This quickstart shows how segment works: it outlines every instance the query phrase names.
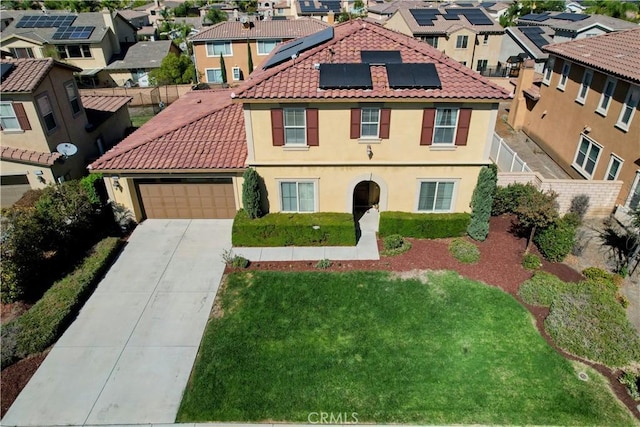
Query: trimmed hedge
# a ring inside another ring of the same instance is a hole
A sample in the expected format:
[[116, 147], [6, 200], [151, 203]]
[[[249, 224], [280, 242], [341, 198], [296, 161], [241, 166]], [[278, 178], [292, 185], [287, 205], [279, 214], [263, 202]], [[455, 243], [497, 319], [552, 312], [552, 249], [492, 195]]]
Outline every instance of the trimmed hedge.
[[574, 246], [576, 237], [576, 227], [570, 216], [566, 220], [564, 217], [557, 220], [546, 228], [539, 230], [534, 237], [534, 241], [543, 256], [548, 260], [554, 262], [562, 262], [571, 251]]
[[232, 232], [232, 245], [238, 247], [268, 247], [291, 246], [356, 246], [356, 234], [353, 215], [345, 213], [311, 213], [307, 214], [289, 213], [271, 213], [256, 219], [250, 219], [244, 210], [239, 210], [235, 217]]
[[465, 235], [470, 219], [470, 214], [466, 213], [418, 213], [392, 212], [380, 212], [379, 235], [383, 237], [394, 234], [399, 234], [405, 237], [433, 239], [438, 238], [459, 237]]

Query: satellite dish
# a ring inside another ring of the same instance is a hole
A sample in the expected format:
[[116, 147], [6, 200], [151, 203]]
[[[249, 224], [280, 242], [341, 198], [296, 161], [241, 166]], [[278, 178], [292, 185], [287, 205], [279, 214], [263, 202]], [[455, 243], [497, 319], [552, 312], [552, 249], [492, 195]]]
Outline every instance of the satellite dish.
[[56, 150], [66, 158], [73, 155], [77, 153], [78, 149], [74, 144], [70, 143], [62, 143], [57, 145]]

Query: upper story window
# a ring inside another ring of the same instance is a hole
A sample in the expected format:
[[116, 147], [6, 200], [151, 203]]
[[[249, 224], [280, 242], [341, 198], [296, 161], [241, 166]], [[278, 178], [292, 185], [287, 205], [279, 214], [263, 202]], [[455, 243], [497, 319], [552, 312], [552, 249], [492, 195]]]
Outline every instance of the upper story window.
[[220, 68], [212, 68], [208, 69], [205, 69], [206, 76], [208, 84], [209, 83], [223, 83], [222, 72]]
[[583, 104], [585, 103], [592, 80], [593, 76], [593, 71], [585, 69], [582, 80], [581, 86], [580, 86], [576, 100], [578, 103]]
[[619, 117], [616, 126], [626, 131], [629, 127], [633, 118], [634, 114], [639, 102], [640, 96], [640, 88], [636, 86], [630, 86], [628, 91]]
[[73, 114], [74, 115], [78, 114], [81, 110], [77, 92], [74, 85], [73, 81], [65, 83], [65, 88], [67, 95]]
[[22, 130], [20, 125], [16, 114], [11, 102], [0, 102], [0, 122], [3, 130]]
[[306, 130], [305, 109], [301, 108], [286, 108], [283, 110], [284, 116], [284, 144], [287, 145], [293, 144], [294, 145], [302, 145], [306, 144]]
[[433, 47], [436, 48], [438, 47], [438, 41], [439, 37], [437, 36], [423, 36], [422, 35], [421, 40], [427, 43]]
[[447, 144], [454, 145], [459, 109], [457, 108], [438, 108], [436, 111], [434, 131], [433, 144]]
[[312, 108], [290, 107], [281, 109], [271, 109], [272, 136], [272, 144], [275, 146], [284, 146], [293, 149], [307, 149], [312, 146], [319, 146], [319, 142], [318, 109]]
[[489, 35], [487, 34], [486, 33], [483, 37], [483, 45], [487, 45], [489, 40]]
[[557, 89], [564, 91], [568, 78], [569, 73], [570, 73], [571, 64], [570, 63], [565, 61], [563, 65], [561, 74], [557, 87]]
[[380, 112], [380, 108], [361, 108], [361, 138], [378, 138], [379, 134]]
[[280, 42], [280, 40], [258, 40], [257, 43], [257, 47], [258, 55], [268, 55]]
[[42, 118], [45, 125], [47, 131], [50, 132], [56, 129], [57, 125], [48, 95], [42, 95], [37, 98], [37, 102], [39, 113]]
[[553, 69], [555, 64], [555, 58], [549, 58], [546, 63], [544, 71], [543, 83], [548, 86], [550, 85], [551, 78], [553, 73]]
[[459, 49], [466, 49], [468, 44], [468, 36], [466, 35], [457, 36], [456, 43], [456, 48]]
[[616, 80], [612, 77], [608, 77], [605, 83], [599, 104], [596, 112], [606, 116], [610, 103], [612, 97], [615, 89], [616, 84]]
[[32, 48], [10, 48], [11, 55], [15, 58], [34, 58], [34, 56]]
[[602, 147], [582, 134], [578, 147], [573, 165], [575, 169], [587, 178], [591, 179], [596, 168], [598, 162]]
[[206, 45], [207, 56], [211, 57], [214, 56], [218, 56], [221, 54], [224, 56], [232, 56], [232, 49], [231, 42], [207, 42]]
[[233, 75], [233, 80], [241, 80], [241, 69], [238, 67], [233, 67], [232, 71]]
[[90, 47], [89, 45], [84, 44], [82, 45], [57, 45], [57, 51], [61, 59], [74, 58], [92, 58]]
[[428, 108], [423, 111], [422, 128], [420, 140], [420, 145], [426, 145], [436, 147], [445, 147], [445, 149], [451, 149], [455, 146], [466, 146], [468, 137], [472, 110], [469, 108], [447, 107], [440, 107], [438, 108]]

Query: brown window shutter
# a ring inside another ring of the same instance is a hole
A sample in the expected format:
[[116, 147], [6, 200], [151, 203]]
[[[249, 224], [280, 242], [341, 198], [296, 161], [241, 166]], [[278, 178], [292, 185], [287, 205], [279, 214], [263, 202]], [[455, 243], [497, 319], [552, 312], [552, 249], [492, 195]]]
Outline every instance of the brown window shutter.
[[424, 109], [423, 113], [422, 128], [420, 141], [420, 145], [431, 145], [432, 143], [434, 127], [436, 109], [432, 108]]
[[462, 108], [459, 110], [459, 114], [457, 130], [455, 144], [457, 146], [464, 146], [467, 144], [467, 140], [468, 136], [470, 123], [471, 113], [472, 110], [468, 108]]
[[357, 108], [353, 108], [351, 111], [351, 116], [350, 139], [356, 139], [360, 138], [361, 115], [361, 109]]
[[13, 108], [20, 126], [22, 130], [30, 130], [32, 129], [26, 113], [22, 103], [13, 103]]
[[388, 139], [390, 130], [390, 119], [391, 109], [380, 109], [380, 122], [379, 137], [382, 139]]
[[283, 109], [271, 109], [272, 131], [272, 140], [274, 146], [284, 146], [284, 134], [283, 113]]
[[307, 144], [309, 146], [319, 146], [318, 118], [318, 109], [306, 109], [306, 122]]

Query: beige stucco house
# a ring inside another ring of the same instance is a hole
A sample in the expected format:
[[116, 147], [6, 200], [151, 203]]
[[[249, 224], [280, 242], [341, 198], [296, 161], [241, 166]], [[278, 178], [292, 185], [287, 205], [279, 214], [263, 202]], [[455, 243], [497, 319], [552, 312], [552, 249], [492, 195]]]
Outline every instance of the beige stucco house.
[[181, 50], [170, 40], [161, 40], [159, 41], [141, 41], [129, 47], [123, 59], [114, 61], [107, 66], [104, 71], [108, 77], [110, 86], [115, 86], [136, 85], [142, 87], [148, 87], [151, 83], [149, 76], [150, 72], [160, 67], [164, 58], [169, 55], [178, 55], [182, 54]]

